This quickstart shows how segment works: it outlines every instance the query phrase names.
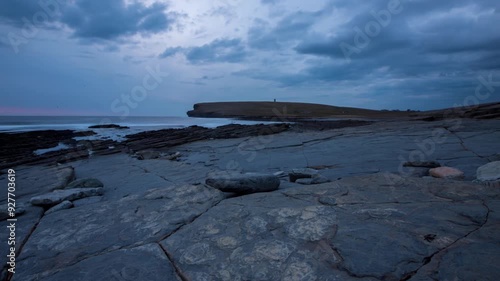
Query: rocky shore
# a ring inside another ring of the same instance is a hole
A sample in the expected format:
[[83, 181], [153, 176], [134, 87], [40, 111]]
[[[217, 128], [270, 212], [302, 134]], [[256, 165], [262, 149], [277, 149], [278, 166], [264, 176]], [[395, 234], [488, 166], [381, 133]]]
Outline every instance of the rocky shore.
[[[452, 119], [430, 120], [347, 121], [338, 123], [279, 124], [248, 126], [230, 125], [212, 129], [193, 127], [180, 130], [161, 130], [129, 135], [126, 141], [74, 141], [75, 132], [42, 132], [0, 136], [2, 142], [0, 185], [8, 187], [8, 169], [15, 169], [16, 187], [15, 274], [10, 274], [7, 254], [2, 254], [0, 260], [4, 266], [0, 280], [30, 281], [36, 280], [329, 280], [500, 280], [500, 266], [496, 261], [500, 258], [500, 120]], [[2, 229], [8, 227], [7, 196], [6, 191], [0, 195]], [[60, 142], [70, 145], [69, 149], [33, 156], [33, 150], [57, 146]], [[1, 231], [1, 253], [10, 252], [8, 241], [10, 233]]]

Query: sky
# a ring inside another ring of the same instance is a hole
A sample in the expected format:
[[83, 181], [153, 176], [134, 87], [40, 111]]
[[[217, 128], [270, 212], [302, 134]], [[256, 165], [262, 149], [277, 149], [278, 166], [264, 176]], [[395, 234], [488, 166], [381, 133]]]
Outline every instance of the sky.
[[305, 102], [375, 109], [425, 110], [500, 101], [500, 0], [308, 0], [213, 0], [209, 1], [117, 0], [1, 0], [0, 5], [0, 115], [184, 116], [194, 103], [220, 101], [270, 101]]

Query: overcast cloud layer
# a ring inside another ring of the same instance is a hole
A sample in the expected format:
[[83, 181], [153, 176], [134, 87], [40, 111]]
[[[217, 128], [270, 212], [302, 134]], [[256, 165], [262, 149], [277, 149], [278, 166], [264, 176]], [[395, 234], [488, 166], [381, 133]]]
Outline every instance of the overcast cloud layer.
[[373, 0], [315, 0], [309, 1], [289, 0], [145, 1], [123, 0], [90, 1], [80, 0], [1, 0], [0, 5], [0, 78], [0, 115], [122, 115], [181, 116], [197, 102], [213, 101], [260, 100], [296, 101], [380, 109], [412, 109], [423, 110], [449, 107], [474, 101], [485, 102], [500, 101], [500, 4], [497, 0]]

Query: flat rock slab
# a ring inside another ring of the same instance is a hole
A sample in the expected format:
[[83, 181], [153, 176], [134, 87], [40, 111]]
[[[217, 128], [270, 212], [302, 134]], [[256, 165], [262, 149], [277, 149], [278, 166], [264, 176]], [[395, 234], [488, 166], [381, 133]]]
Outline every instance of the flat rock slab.
[[71, 182], [65, 187], [65, 189], [80, 188], [93, 188], [104, 187], [104, 185], [100, 180], [92, 178], [87, 178], [85, 179], [78, 179]]
[[480, 181], [495, 181], [500, 180], [500, 161], [494, 161], [496, 162], [491, 162], [478, 168], [477, 171], [477, 179]]
[[[68, 267], [98, 255], [102, 255], [123, 248], [131, 248], [150, 243], [157, 242], [171, 234], [181, 226], [187, 224], [211, 207], [224, 198], [220, 191], [203, 186], [181, 185], [173, 185], [150, 190], [144, 194], [126, 197], [116, 202], [102, 202], [59, 211], [43, 217], [38, 226], [23, 249], [17, 264], [20, 270], [16, 275], [17, 280], [36, 280], [36, 276], [50, 276]], [[90, 272], [94, 271], [95, 264], [86, 268]], [[148, 266], [146, 270], [159, 270]]]
[[38, 196], [31, 198], [30, 202], [32, 205], [43, 206], [51, 206], [56, 205], [64, 201], [71, 201], [87, 197], [104, 195], [103, 188], [73, 188], [75, 189], [57, 190], [47, 194]]
[[267, 192], [277, 190], [280, 184], [280, 179], [276, 176], [271, 174], [251, 173], [242, 174], [229, 172], [219, 172], [215, 173], [211, 173], [206, 180], [206, 184], [225, 192], [229, 192], [241, 194], [247, 194], [259, 192]]
[[[24, 245], [29, 236], [40, 220], [44, 212], [43, 208], [29, 205], [25, 207], [26, 212], [21, 216], [17, 217], [16, 228], [16, 253], [19, 258], [20, 253], [19, 252], [21, 245]], [[9, 246], [7, 242], [10, 234], [6, 227], [11, 223], [7, 221], [1, 221], [0, 224], [0, 237], [1, 241], [5, 241], [4, 243], [0, 243], [0, 251], [2, 254], [0, 257], [1, 268], [5, 269], [5, 266], [7, 262], [7, 255], [9, 252], [10, 244]], [[0, 276], [0, 280], [2, 280], [2, 276]]]
[[91, 257], [54, 273], [42, 274], [37, 277], [29, 277], [25, 280], [23, 276], [14, 275], [13, 281], [30, 281], [41, 280], [50, 281], [87, 280], [119, 280], [130, 281], [137, 280], [164, 281], [162, 280], [182, 281], [176, 276], [174, 268], [161, 248], [158, 244], [154, 243], [129, 249], [123, 249], [104, 254]]
[[[482, 280], [498, 280], [500, 276], [500, 264], [491, 261], [500, 260], [500, 244], [495, 242], [500, 234], [500, 217], [492, 214], [500, 211], [500, 195], [494, 190], [481, 185], [436, 179], [404, 178], [390, 174], [367, 175], [314, 186], [301, 186], [265, 194], [254, 194], [225, 200], [160, 243], [187, 280], [385, 280], [412, 280], [429, 261], [437, 265], [422, 280], [461, 280], [461, 276], [482, 276]], [[449, 262], [460, 257], [470, 259], [476, 266], [465, 267], [461, 261]], [[472, 234], [477, 235], [474, 239], [475, 246], [465, 242]], [[446, 264], [440, 264], [438, 256], [447, 254]], [[489, 248], [484, 257], [478, 254], [487, 244]], [[447, 272], [447, 277], [436, 278], [443, 270]]]

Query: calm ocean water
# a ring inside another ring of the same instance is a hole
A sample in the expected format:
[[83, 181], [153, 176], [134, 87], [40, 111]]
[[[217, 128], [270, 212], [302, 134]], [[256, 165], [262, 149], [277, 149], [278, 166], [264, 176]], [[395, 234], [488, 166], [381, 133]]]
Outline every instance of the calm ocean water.
[[76, 130], [88, 130], [89, 126], [101, 124], [116, 124], [130, 127], [129, 131], [133, 132], [171, 128], [182, 128], [195, 125], [212, 128], [228, 124], [250, 124], [267, 123], [261, 122], [216, 118], [201, 118], [179, 117], [128, 117], [123, 119], [119, 117], [85, 116], [59, 116], [55, 117], [47, 116], [0, 116], [0, 132], [16, 132], [40, 130], [63, 130], [67, 129]]

